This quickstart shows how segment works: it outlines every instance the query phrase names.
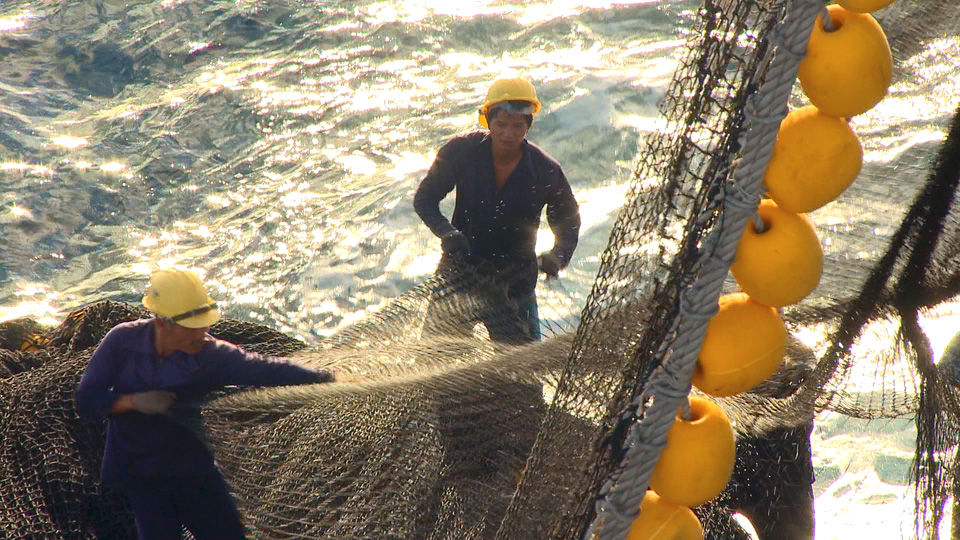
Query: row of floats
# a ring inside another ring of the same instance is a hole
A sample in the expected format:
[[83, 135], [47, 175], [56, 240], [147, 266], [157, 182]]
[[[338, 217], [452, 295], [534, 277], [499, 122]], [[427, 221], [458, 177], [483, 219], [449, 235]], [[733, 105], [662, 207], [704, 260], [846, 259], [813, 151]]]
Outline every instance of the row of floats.
[[[751, 219], [740, 241], [731, 271], [742, 292], [720, 296], [718, 313], [709, 321], [692, 384], [706, 396], [728, 397], [750, 390], [778, 371], [786, 351], [787, 331], [777, 309], [800, 302], [818, 286], [823, 269], [823, 253], [815, 228], [805, 215], [838, 198], [855, 180], [862, 166], [863, 148], [847, 120], [873, 108], [887, 93], [892, 77], [892, 56], [884, 31], [870, 13], [891, 4], [892, 0], [843, 0], [826, 8], [830, 21], [818, 16], [797, 73], [800, 86], [811, 104], [789, 112], [780, 125], [774, 150], [764, 177], [766, 195], [760, 202], [757, 214], [762, 223]], [[729, 482], [735, 462], [735, 435], [724, 410], [708, 397], [690, 395], [688, 412], [681, 409], [668, 433], [666, 445], [651, 476], [649, 488], [626, 540], [703, 540], [703, 529], [692, 509], [717, 497]]]

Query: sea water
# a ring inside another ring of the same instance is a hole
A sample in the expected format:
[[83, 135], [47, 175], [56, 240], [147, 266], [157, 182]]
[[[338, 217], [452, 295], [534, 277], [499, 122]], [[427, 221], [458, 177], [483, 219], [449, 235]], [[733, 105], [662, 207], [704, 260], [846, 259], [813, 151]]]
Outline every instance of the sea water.
[[[670, 76], [688, 4], [588, 2], [353, 2], [85, 1], [4, 2], [0, 12], [0, 54], [3, 60], [0, 147], [0, 243], [0, 320], [24, 315], [54, 321], [67, 309], [98, 299], [139, 301], [151, 267], [178, 263], [201, 270], [227, 316], [262, 321], [306, 340], [328, 334], [379, 308], [431, 274], [439, 258], [439, 244], [412, 210], [412, 194], [441, 144], [453, 135], [477, 128], [477, 112], [492, 79], [522, 74], [535, 82], [544, 107], [528, 137], [560, 161], [582, 206], [583, 227], [580, 247], [563, 285], [573, 295], [589, 287], [626, 188], [642, 132], [656, 126], [656, 105]], [[545, 227], [539, 247], [548, 249], [553, 241]]]
[[[697, 7], [697, 2], [574, 0], [508, 2], [472, 0], [297, 1], [139, 0], [4, 0], [0, 10], [0, 321], [24, 316], [55, 324], [71, 309], [99, 299], [138, 302], [152, 268], [172, 264], [194, 267], [205, 277], [225, 316], [260, 322], [310, 342], [322, 338], [379, 309], [432, 274], [439, 259], [439, 243], [412, 212], [412, 195], [440, 146], [448, 137], [477, 128], [476, 112], [492, 79], [521, 74], [534, 82], [544, 107], [527, 137], [560, 161], [580, 203], [583, 223], [579, 248], [559, 283], [540, 286], [541, 311], [570, 327], [588, 294], [646, 133], [660, 128], [657, 110]], [[818, 472], [818, 538], [898, 537], [912, 525], [906, 473], [912, 448], [911, 422], [853, 429], [842, 418], [823, 417], [814, 435]], [[958, 95], [956, 38], [932, 40], [904, 61], [914, 75], [902, 77], [882, 105], [853, 122], [871, 164], [889, 163], [907, 151], [931, 154]], [[826, 210], [813, 215], [826, 246], [843, 217]], [[889, 235], [897, 220], [881, 219], [877, 236]], [[553, 238], [543, 226], [537, 248], [549, 249]], [[877, 449], [877, 460], [865, 458], [864, 444]]]

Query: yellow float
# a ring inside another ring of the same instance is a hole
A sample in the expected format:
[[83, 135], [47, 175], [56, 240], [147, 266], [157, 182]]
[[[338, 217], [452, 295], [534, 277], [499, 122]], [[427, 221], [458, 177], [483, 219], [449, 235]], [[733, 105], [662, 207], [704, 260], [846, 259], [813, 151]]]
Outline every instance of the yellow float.
[[773, 200], [763, 199], [757, 211], [764, 223], [764, 232], [756, 232], [753, 218], [748, 224], [738, 245], [735, 259], [731, 267], [732, 274], [743, 291], [753, 300], [766, 306], [781, 307], [799, 302], [817, 287], [821, 278], [823, 266], [823, 252], [814, 227], [804, 215], [782, 210]]
[[47, 340], [39, 334], [33, 333], [26, 336], [19, 347], [19, 351], [23, 352], [32, 353], [41, 351], [46, 344]]
[[883, 30], [871, 15], [849, 11], [837, 5], [832, 5], [828, 8], [834, 31], [826, 31], [819, 16], [812, 32], [804, 59], [799, 63], [798, 76], [802, 89], [812, 103], [824, 113], [832, 116], [848, 118], [872, 109], [886, 94], [892, 78], [892, 59], [890, 49]]
[[695, 507], [711, 500], [720, 494], [727, 484], [732, 473], [735, 460], [735, 437], [729, 420], [724, 411], [714, 402], [704, 397], [690, 396], [690, 419], [684, 419], [679, 412], [674, 423], [668, 431], [666, 447], [662, 452], [651, 476], [649, 487], [664, 500], [680, 506]]
[[895, 0], [838, 0], [838, 4], [842, 7], [848, 10], [860, 13], [870, 13], [878, 10], [892, 3]]
[[721, 296], [718, 301], [719, 311], [709, 322], [692, 382], [698, 389], [707, 394], [719, 397], [731, 396], [752, 389], [775, 372], [781, 364], [786, 347], [787, 331], [775, 308], [755, 302], [745, 293], [734, 293]]
[[769, 195], [782, 209], [796, 213], [810, 212], [834, 200], [850, 186], [860, 172], [863, 156], [862, 147], [856, 135], [845, 120], [821, 113], [814, 105], [791, 111], [781, 123], [772, 156], [767, 168], [764, 179]]
[[704, 536], [701, 524], [690, 508], [676, 505], [667, 502], [657, 495], [654, 491], [648, 490], [640, 504], [640, 515], [633, 523], [627, 535], [627, 540], [702, 540]]

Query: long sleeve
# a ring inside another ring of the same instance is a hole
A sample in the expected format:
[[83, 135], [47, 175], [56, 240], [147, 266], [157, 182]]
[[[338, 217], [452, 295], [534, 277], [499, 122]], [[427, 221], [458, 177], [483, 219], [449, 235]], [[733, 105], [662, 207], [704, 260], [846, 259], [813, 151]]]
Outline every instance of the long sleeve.
[[216, 340], [207, 347], [203, 352], [207, 361], [211, 362], [213, 370], [213, 383], [218, 386], [275, 386], [308, 384], [332, 382], [334, 377], [329, 371], [310, 369], [276, 357], [266, 357], [257, 353], [247, 351], [227, 342]]
[[117, 359], [115, 343], [116, 334], [112, 331], [104, 337], [94, 352], [77, 388], [75, 395], [77, 410], [80, 416], [92, 420], [102, 420], [107, 418], [118, 395], [113, 389], [113, 375], [117, 372], [116, 365]]
[[556, 189], [552, 197], [547, 202], [547, 217], [548, 223], [555, 236], [554, 246], [552, 252], [560, 261], [562, 266], [567, 266], [570, 261], [578, 243], [579, 233], [581, 222], [578, 205], [568, 181], [561, 170], [557, 170], [558, 179]]
[[414, 208], [421, 219], [436, 236], [441, 237], [455, 229], [449, 220], [440, 212], [439, 203], [456, 187], [455, 161], [452, 155], [454, 151], [448, 142], [438, 153], [426, 176], [419, 185], [414, 196]]

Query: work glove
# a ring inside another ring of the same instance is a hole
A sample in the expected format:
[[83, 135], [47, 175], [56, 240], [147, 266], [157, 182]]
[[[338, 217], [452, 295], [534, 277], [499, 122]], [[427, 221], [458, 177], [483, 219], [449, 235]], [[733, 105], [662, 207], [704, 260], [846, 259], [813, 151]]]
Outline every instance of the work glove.
[[441, 238], [442, 251], [446, 254], [452, 256], [467, 256], [470, 252], [470, 246], [469, 241], [465, 235], [460, 231], [456, 229], [444, 234]]
[[146, 414], [165, 414], [176, 399], [176, 394], [168, 391], [155, 390], [132, 394], [133, 406], [134, 410]]
[[538, 261], [540, 271], [546, 274], [548, 278], [556, 278], [562, 266], [559, 258], [551, 252], [544, 252], [539, 256]]

